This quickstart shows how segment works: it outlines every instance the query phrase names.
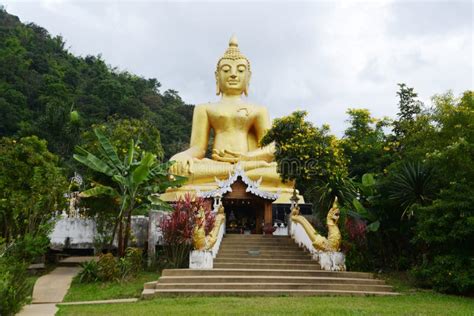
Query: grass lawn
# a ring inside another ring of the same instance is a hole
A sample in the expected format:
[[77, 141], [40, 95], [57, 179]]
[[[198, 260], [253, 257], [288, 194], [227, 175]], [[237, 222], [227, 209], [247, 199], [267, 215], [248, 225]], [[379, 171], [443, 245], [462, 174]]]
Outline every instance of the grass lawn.
[[444, 315], [474, 315], [474, 299], [444, 295], [427, 292], [417, 292], [410, 294], [406, 294], [396, 297], [241, 297], [198, 297], [176, 298], [159, 298], [152, 300], [126, 304], [67, 306], [61, 306], [57, 315], [155, 315], [317, 315]]
[[159, 279], [159, 274], [155, 272], [142, 272], [137, 278], [126, 282], [109, 282], [103, 283], [99, 282], [82, 284], [77, 281], [77, 279], [74, 279], [68, 292], [64, 299], [64, 302], [100, 300], [111, 299], [126, 298], [139, 297], [143, 289], [143, 286], [145, 282], [153, 281]]
[[[405, 274], [393, 274], [383, 276], [401, 295], [396, 297], [252, 297], [196, 297], [162, 298], [125, 304], [61, 306], [57, 315], [175, 315], [315, 315], [460, 315], [474, 315], [474, 299], [439, 294], [429, 291], [421, 291], [412, 288]], [[155, 280], [159, 277], [156, 273], [144, 272], [136, 279], [130, 282], [82, 284], [74, 282], [64, 301], [79, 301], [134, 297], [139, 297], [145, 282]]]

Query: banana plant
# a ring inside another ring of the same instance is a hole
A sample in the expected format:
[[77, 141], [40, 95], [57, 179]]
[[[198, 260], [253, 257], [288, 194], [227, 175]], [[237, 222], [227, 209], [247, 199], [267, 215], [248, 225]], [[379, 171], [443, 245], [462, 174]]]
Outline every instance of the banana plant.
[[[367, 231], [377, 232], [380, 226], [380, 221], [371, 207], [367, 208], [364, 206], [358, 198], [353, 198], [352, 203], [352, 209], [355, 211], [349, 210], [348, 212], [351, 216], [360, 218], [364, 219], [370, 223], [367, 226]], [[369, 205], [370, 206], [373, 199], [376, 194], [376, 181], [374, 175], [371, 173], [367, 173], [362, 176], [361, 182], [358, 186], [359, 192], [359, 196], [362, 196]]]
[[[93, 183], [93, 187], [80, 193], [81, 197], [91, 197], [103, 195], [111, 196], [118, 201], [120, 206], [114, 226], [110, 243], [111, 248], [118, 228], [119, 256], [123, 256], [125, 248], [128, 242], [130, 232], [131, 216], [134, 210], [140, 207], [154, 206], [163, 209], [170, 209], [169, 205], [160, 199], [158, 194], [168, 187], [181, 185], [186, 178], [170, 175], [168, 172], [171, 162], [159, 163], [155, 155], [151, 153], [144, 152], [139, 156], [135, 149], [135, 141], [131, 138], [129, 148], [122, 161], [119, 157], [116, 150], [107, 137], [98, 129], [93, 130], [99, 142], [99, 155], [95, 155], [77, 145], [74, 159], [93, 170], [109, 176], [116, 186], [109, 186], [98, 183]], [[144, 203], [137, 203], [138, 197], [147, 196]], [[125, 234], [122, 233], [125, 226]]]

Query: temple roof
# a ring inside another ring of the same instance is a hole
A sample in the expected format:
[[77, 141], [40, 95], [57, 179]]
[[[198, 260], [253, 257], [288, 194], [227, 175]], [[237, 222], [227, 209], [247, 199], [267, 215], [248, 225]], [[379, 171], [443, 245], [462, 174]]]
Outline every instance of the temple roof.
[[276, 200], [280, 197], [280, 192], [274, 193], [268, 192], [260, 189], [259, 187], [262, 181], [261, 177], [256, 181], [251, 180], [245, 173], [239, 162], [234, 169], [233, 172], [229, 172], [229, 177], [225, 180], [220, 180], [216, 177], [215, 180], [218, 188], [214, 190], [202, 192], [198, 189], [196, 191], [198, 196], [205, 198], [212, 198], [218, 196], [222, 197], [227, 193], [232, 192], [232, 185], [240, 178], [242, 182], [246, 184], [246, 191], [254, 195], [264, 199], [272, 200]]

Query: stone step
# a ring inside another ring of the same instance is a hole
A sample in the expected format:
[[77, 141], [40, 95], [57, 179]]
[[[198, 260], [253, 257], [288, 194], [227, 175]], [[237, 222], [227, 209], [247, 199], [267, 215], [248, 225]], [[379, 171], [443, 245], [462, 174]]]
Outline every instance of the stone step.
[[392, 292], [392, 287], [387, 285], [371, 284], [350, 284], [318, 283], [314, 284], [304, 283], [184, 283], [163, 283], [157, 282], [154, 287], [156, 289], [240, 289], [249, 289], [253, 290], [258, 289], [288, 290], [295, 289], [329, 290], [349, 290], [353, 291]]
[[219, 253], [239, 253], [246, 254], [250, 251], [260, 251], [260, 253], [277, 254], [299, 254], [304, 255], [309, 253], [303, 251], [303, 250], [297, 248], [293, 249], [270, 249], [242, 248], [237, 249], [227, 248], [221, 248], [223, 249], [219, 249]]
[[155, 297], [162, 297], [169, 296], [173, 297], [178, 296], [337, 296], [384, 296], [393, 295], [391, 296], [399, 295], [398, 293], [388, 292], [355, 291], [347, 290], [346, 291], [340, 290], [323, 290], [301, 289], [286, 290], [274, 289], [258, 289], [254, 290], [246, 289], [169, 289], [156, 289], [154, 290], [150, 289], [148, 290], [144, 290], [142, 294], [142, 298], [147, 299]]
[[162, 271], [162, 276], [262, 276], [269, 277], [273, 276], [278, 277], [282, 276], [291, 277], [327, 277], [338, 278], [336, 277], [349, 278], [373, 279], [373, 275], [371, 273], [359, 272], [335, 271], [331, 271], [319, 270], [315, 268], [314, 270], [297, 270], [267, 269], [201, 269], [166, 269]]
[[181, 283], [278, 283], [323, 284], [360, 284], [381, 285], [385, 285], [384, 281], [377, 279], [361, 278], [339, 277], [328, 277], [322, 276], [318, 277], [298, 276], [270, 276], [232, 275], [229, 276], [215, 275], [202, 276], [197, 275], [193, 276], [163, 276], [159, 279], [158, 283], [176, 284]]
[[277, 251], [295, 251], [299, 252], [304, 251], [304, 250], [295, 245], [284, 245], [286, 246], [278, 245], [232, 245], [224, 244], [220, 246], [219, 251], [241, 251], [256, 250]]
[[223, 243], [226, 243], [233, 244], [242, 242], [243, 239], [247, 245], [247, 243], [254, 244], [274, 244], [278, 245], [293, 244], [295, 243], [293, 239], [289, 238], [282, 239], [282, 238], [278, 239], [264, 238], [246, 238], [242, 239], [238, 238], [225, 238], [225, 236], [222, 240]]
[[225, 253], [221, 254], [219, 251], [216, 258], [233, 258], [237, 259], [250, 258], [275, 259], [279, 259], [286, 260], [295, 259], [302, 260], [307, 259], [311, 259], [311, 255], [303, 253], [299, 254], [275, 254], [261, 253], [258, 255], [250, 255], [248, 252], [244, 253], [238, 252], [240, 253]]
[[303, 259], [281, 259], [267, 258], [253, 257], [255, 256], [243, 258], [239, 257], [217, 256], [214, 260], [214, 264], [219, 263], [261, 263], [270, 264], [274, 263], [279, 264], [313, 264], [319, 266], [316, 261], [312, 260], [308, 255]]
[[224, 240], [238, 239], [245, 240], [251, 240], [249, 239], [258, 240], [290, 240], [292, 239], [288, 236], [275, 236], [271, 235], [255, 234], [251, 234], [247, 235], [243, 234], [226, 234], [223, 239]]
[[[315, 263], [311, 264], [280, 263], [251, 263], [247, 262], [241, 263], [222, 263], [214, 261], [213, 267], [216, 269], [267, 269], [288, 270], [292, 270], [296, 269], [301, 270], [311, 270], [320, 269], [319, 264]], [[281, 261], [276, 261], [279, 262]]]

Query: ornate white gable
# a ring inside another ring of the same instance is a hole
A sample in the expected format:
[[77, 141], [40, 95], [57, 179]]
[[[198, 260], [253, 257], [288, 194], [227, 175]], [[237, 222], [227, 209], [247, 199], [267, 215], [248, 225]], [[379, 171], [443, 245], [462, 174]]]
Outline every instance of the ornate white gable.
[[231, 185], [238, 180], [239, 176], [243, 182], [247, 185], [246, 192], [249, 192], [259, 197], [266, 199], [272, 200], [276, 200], [279, 198], [280, 192], [274, 193], [264, 191], [258, 188], [262, 181], [261, 176], [256, 182], [248, 178], [239, 162], [234, 168], [233, 172], [229, 172], [229, 177], [225, 180], [220, 180], [216, 177], [215, 180], [218, 188], [210, 191], [202, 192], [198, 189], [196, 190], [197, 196], [205, 198], [213, 198], [217, 196], [223, 196], [227, 193], [232, 191]]

